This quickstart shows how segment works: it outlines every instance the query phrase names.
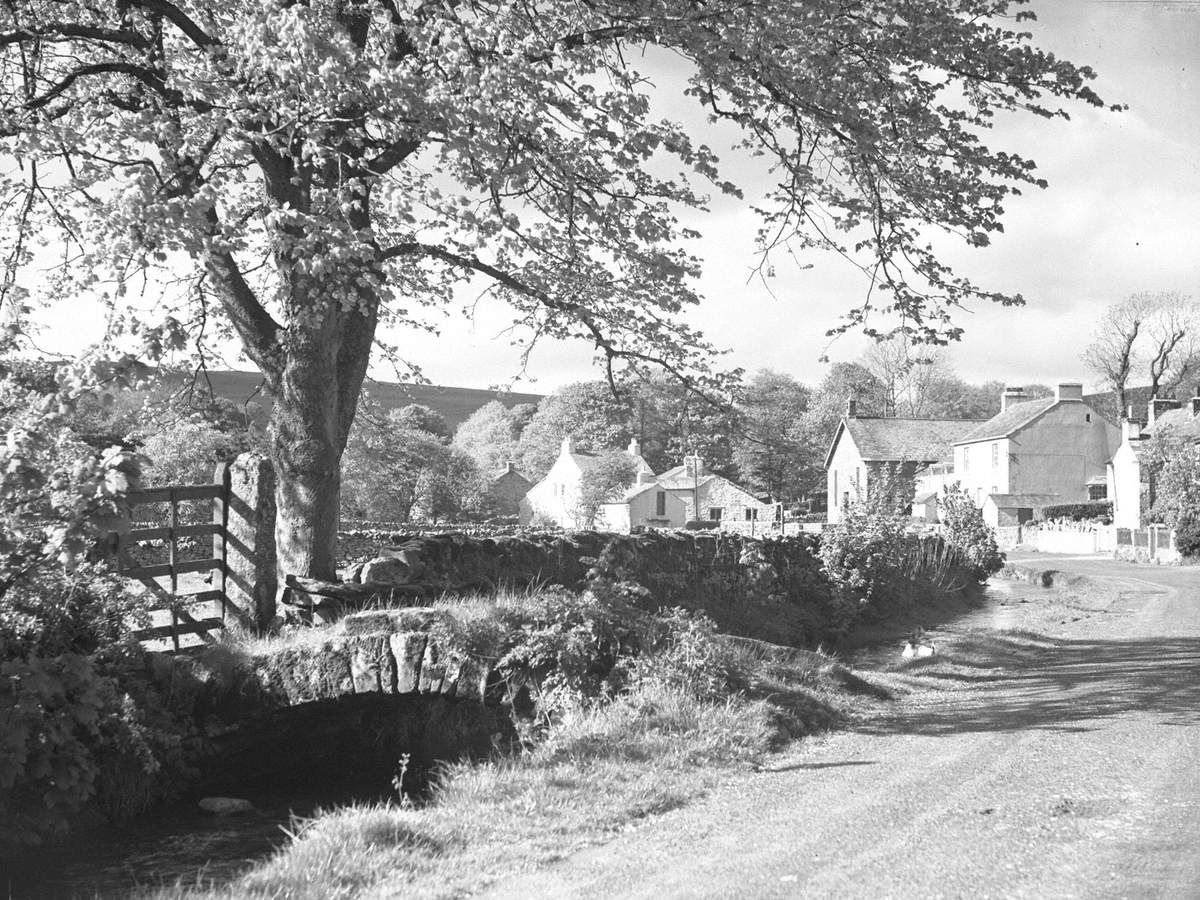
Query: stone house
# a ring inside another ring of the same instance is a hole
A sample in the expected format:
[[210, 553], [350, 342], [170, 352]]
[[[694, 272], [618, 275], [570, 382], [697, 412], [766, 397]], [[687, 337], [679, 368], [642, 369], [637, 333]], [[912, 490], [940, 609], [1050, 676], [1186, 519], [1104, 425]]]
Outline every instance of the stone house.
[[[584, 474], [597, 463], [599, 457], [595, 454], [578, 449], [572, 436], [563, 440], [559, 455], [546, 476], [530, 488], [519, 503], [518, 522], [523, 525], [538, 524], [550, 524], [569, 529], [589, 528], [591, 523], [580, 520], [581, 484]], [[639, 443], [634, 439], [625, 451], [632, 458], [637, 476], [655, 475], [641, 455]]]
[[846, 412], [834, 434], [826, 459], [828, 509], [827, 523], [840, 522], [842, 508], [854, 498], [865, 497], [872, 481], [879, 476], [885, 467], [898, 466], [902, 475], [913, 478], [916, 483], [916, 495], [926, 501], [914, 507], [914, 512], [929, 513], [931, 498], [951, 470], [953, 442], [981, 424], [978, 420], [863, 417], [857, 416], [856, 401], [849, 400]]
[[[1000, 413], [953, 441], [953, 476], [985, 514], [985, 521], [994, 526], [1015, 524], [1036, 517], [1046, 505], [1081, 503], [1107, 497], [1107, 468], [1120, 439], [1120, 431], [1084, 399], [1081, 383], [1060, 383], [1052, 397], [1028, 400], [1020, 389], [1005, 389]], [[985, 500], [994, 494], [997, 499], [985, 504]]]
[[668, 493], [683, 503], [686, 521], [698, 520], [716, 522], [719, 529], [753, 532], [770, 527], [778, 514], [775, 503], [764, 502], [725, 477], [706, 471], [703, 457], [691, 455], [680, 465], [657, 476], [657, 481]]
[[521, 501], [532, 487], [532, 482], [516, 469], [515, 462], [509, 461], [503, 470], [493, 475], [489, 482], [488, 491], [494, 501], [496, 514], [504, 516], [519, 516]]
[[1142, 459], [1153, 435], [1162, 430], [1171, 430], [1195, 441], [1200, 441], [1200, 386], [1186, 407], [1178, 401], [1153, 397], [1147, 404], [1147, 417], [1145, 427], [1133, 419], [1132, 411], [1122, 422], [1121, 442], [1108, 464], [1106, 475], [1108, 494], [1112, 500], [1114, 525], [1120, 528], [1140, 528], [1149, 502], [1149, 485], [1143, 478]]
[[629, 533], [634, 526], [657, 528], [682, 528], [688, 520], [686, 505], [678, 496], [665, 489], [653, 474], [639, 473], [637, 482], [632, 486], [618, 500], [600, 505], [595, 522], [595, 530]]

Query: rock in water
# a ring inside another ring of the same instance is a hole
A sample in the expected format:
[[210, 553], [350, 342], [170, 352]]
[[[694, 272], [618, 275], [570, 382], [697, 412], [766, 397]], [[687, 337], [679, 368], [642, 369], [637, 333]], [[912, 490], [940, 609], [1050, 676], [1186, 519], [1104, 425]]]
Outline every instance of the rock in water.
[[207, 797], [200, 800], [198, 806], [205, 811], [217, 815], [233, 815], [254, 812], [256, 808], [247, 800], [238, 798], [218, 797]]

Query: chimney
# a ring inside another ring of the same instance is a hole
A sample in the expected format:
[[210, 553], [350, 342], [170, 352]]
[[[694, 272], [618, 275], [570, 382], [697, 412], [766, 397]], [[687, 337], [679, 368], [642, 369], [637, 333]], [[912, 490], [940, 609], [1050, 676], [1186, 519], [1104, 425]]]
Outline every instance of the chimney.
[[1000, 412], [1005, 412], [1013, 405], [1024, 401], [1026, 397], [1023, 387], [1016, 387], [1005, 387], [1002, 392], [1000, 400]]
[[1164, 413], [1171, 410], [1180, 408], [1181, 405], [1179, 401], [1168, 398], [1156, 398], [1150, 400], [1148, 406], [1148, 420], [1147, 427], [1153, 428], [1158, 418]]
[[653, 483], [656, 481], [656, 477], [653, 473], [645, 471], [638, 471], [636, 479], [636, 484], [641, 485]]
[[515, 462], [511, 460], [506, 461], [504, 473], [506, 474], [511, 473], [515, 473], [516, 469]]
[[685, 476], [689, 478], [701, 478], [704, 474], [704, 462], [701, 456], [692, 454], [684, 457], [684, 464]]
[[1059, 383], [1056, 387], [1056, 392], [1055, 397], [1056, 401], [1073, 400], [1083, 401], [1083, 387], [1082, 383], [1067, 382], [1068, 383]]
[[632, 438], [628, 446], [627, 453], [635, 457], [641, 455], [641, 445], [637, 438]]
[[1123, 444], [1135, 440], [1141, 439], [1141, 429], [1139, 424], [1125, 417], [1121, 423], [1122, 435], [1121, 439]]
[[847, 399], [846, 414], [846, 418], [856, 418], [857, 408], [857, 401], [856, 397], [852, 396]]
[[576, 443], [574, 437], [569, 435], [562, 440], [561, 452], [565, 454], [571, 454], [576, 452]]

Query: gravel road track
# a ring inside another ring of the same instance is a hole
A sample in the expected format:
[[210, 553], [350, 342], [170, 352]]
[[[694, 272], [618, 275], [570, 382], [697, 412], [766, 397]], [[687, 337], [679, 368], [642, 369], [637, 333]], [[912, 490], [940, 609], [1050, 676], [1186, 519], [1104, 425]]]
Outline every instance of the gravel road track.
[[758, 774], [729, 784], [698, 801], [544, 868], [499, 881], [478, 896], [493, 898], [720, 898], [741, 897], [1200, 898], [1200, 568], [1134, 566], [1107, 559], [1014, 556], [1014, 562], [1086, 577], [1056, 590], [1007, 583], [996, 586], [987, 605], [933, 634], [941, 653], [934, 664], [900, 666], [898, 646], [852, 659], [862, 669], [881, 664], [906, 691], [902, 698], [847, 730], [804, 742]]

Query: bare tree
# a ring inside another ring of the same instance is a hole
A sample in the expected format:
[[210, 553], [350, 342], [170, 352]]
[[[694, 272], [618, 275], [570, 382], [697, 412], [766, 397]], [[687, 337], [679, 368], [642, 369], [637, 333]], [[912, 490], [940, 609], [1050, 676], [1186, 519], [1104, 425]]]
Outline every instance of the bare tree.
[[953, 377], [944, 348], [926, 345], [914, 345], [905, 334], [897, 334], [872, 346], [861, 357], [861, 363], [884, 387], [884, 416], [922, 417], [931, 415], [935, 395], [943, 382]]
[[1122, 414], [1128, 409], [1128, 390], [1131, 380], [1144, 373], [1153, 396], [1172, 392], [1200, 368], [1200, 313], [1193, 298], [1174, 292], [1137, 293], [1107, 308], [1097, 327], [1096, 336], [1082, 356], [1083, 363], [1114, 391]]

